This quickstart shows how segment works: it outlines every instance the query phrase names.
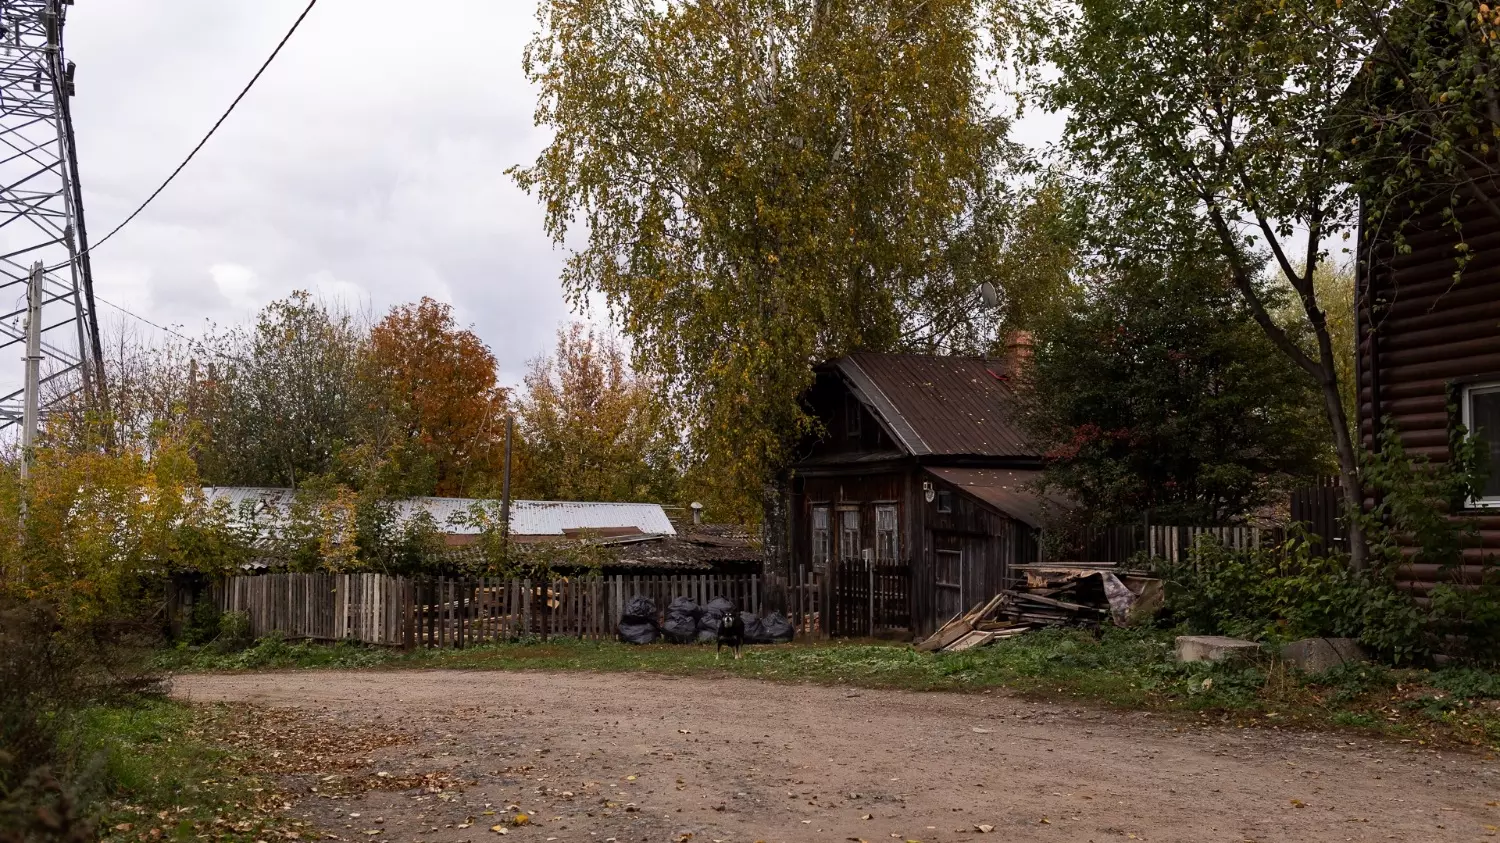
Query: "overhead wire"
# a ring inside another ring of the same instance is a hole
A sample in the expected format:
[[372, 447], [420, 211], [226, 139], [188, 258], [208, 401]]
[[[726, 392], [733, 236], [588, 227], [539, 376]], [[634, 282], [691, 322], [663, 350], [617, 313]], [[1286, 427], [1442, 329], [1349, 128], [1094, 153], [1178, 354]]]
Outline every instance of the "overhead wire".
[[307, 5], [271, 53], [203, 138], [163, 182], [124, 220], [102, 238], [89, 246], [87, 252], [92, 252], [113, 237], [129, 224], [165, 190], [205, 146], [258, 81], [284, 48], [317, 4], [318, 0], [309, 0]]
[[96, 301], [105, 304], [119, 312], [187, 343], [189, 347], [194, 348], [202, 352], [236, 362], [249, 363], [244, 358], [210, 347], [201, 341], [179, 331], [154, 321], [113, 302], [96, 296]]
[[[91, 244], [82, 254], [92, 252], [117, 234], [149, 206], [177, 177], [205, 146], [263, 75], [288, 43], [317, 4], [318, 0], [309, 0], [307, 5], [259, 68], [205, 135], [176, 168], [132, 213], [102, 238]], [[153, 321], [124, 307], [97, 296], [95, 300], [156, 329], [182, 340], [208, 353], [233, 360], [240, 359], [210, 347], [178, 331]]]

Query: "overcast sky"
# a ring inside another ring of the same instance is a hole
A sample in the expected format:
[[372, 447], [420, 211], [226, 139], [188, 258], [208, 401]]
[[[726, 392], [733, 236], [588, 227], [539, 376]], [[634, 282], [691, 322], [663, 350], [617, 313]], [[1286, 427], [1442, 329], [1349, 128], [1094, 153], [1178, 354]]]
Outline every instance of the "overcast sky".
[[[535, 27], [533, 0], [455, 0], [433, 5], [381, 0], [322, 0], [267, 74], [184, 173], [145, 213], [93, 255], [97, 295], [160, 322], [199, 334], [207, 322], [230, 324], [245, 320], [266, 303], [301, 288], [382, 314], [390, 305], [429, 296], [452, 304], [461, 323], [472, 324], [497, 354], [504, 382], [517, 383], [526, 361], [549, 348], [555, 328], [570, 317], [557, 280], [563, 258], [542, 231], [540, 207], [504, 174], [507, 167], [531, 162], [548, 136], [532, 124], [534, 93], [519, 69], [522, 49]], [[82, 0], [70, 8], [66, 50], [79, 69], [74, 111], [89, 228], [96, 240], [123, 219], [191, 149], [271, 50], [303, 7], [305, 0]], [[100, 305], [107, 326], [123, 317]], [[1028, 126], [1028, 141], [1047, 130]]]

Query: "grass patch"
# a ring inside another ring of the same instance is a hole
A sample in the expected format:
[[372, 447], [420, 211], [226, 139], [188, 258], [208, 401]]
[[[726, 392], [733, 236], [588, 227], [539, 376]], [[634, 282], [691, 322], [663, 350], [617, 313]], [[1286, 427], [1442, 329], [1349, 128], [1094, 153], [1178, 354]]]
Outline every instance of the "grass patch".
[[252, 841], [281, 837], [298, 824], [274, 814], [280, 803], [272, 784], [245, 773], [237, 758], [218, 746], [213, 737], [224, 728], [224, 712], [213, 709], [196, 708], [164, 699], [153, 699], [130, 705], [92, 706], [79, 712], [69, 732], [78, 756], [95, 766], [94, 776], [103, 797], [99, 826], [101, 841], [213, 840], [218, 841]]
[[159, 653], [158, 666], [177, 671], [356, 668], [417, 668], [639, 672], [678, 676], [735, 676], [781, 682], [805, 682], [926, 691], [979, 691], [996, 688], [1036, 698], [1081, 700], [1113, 707], [1174, 712], [1228, 724], [1371, 730], [1429, 741], [1500, 748], [1500, 675], [1476, 670], [1395, 671], [1371, 665], [1346, 666], [1317, 676], [1304, 676], [1271, 659], [1235, 664], [1178, 664], [1173, 657], [1173, 632], [1110, 628], [1098, 636], [1075, 630], [1044, 630], [961, 653], [922, 654], [907, 646], [868, 642], [833, 642], [749, 648], [743, 661], [716, 660], [712, 647], [669, 645], [640, 646], [571, 640], [490, 645], [463, 650], [402, 651], [345, 643], [331, 646], [269, 639], [237, 654], [185, 647]]

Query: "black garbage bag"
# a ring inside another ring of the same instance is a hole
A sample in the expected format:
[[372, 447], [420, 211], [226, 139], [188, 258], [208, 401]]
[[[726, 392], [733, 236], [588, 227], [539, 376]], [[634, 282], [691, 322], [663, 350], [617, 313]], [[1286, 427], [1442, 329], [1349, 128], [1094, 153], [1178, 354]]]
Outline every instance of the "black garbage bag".
[[749, 612], [740, 612], [744, 627], [744, 643], [749, 644], [767, 644], [774, 643], [767, 635], [763, 622], [759, 617]]
[[778, 644], [791, 642], [795, 637], [795, 630], [789, 620], [779, 612], [772, 611], [763, 621], [764, 632], [770, 643]]
[[702, 608], [705, 613], [715, 613], [721, 618], [725, 615], [734, 610], [734, 604], [722, 597], [714, 597], [707, 605]]
[[626, 643], [639, 644], [649, 644], [655, 642], [660, 633], [655, 604], [648, 598], [637, 596], [627, 603], [618, 628], [620, 639]]
[[698, 617], [701, 611], [696, 603], [686, 597], [676, 597], [668, 607], [662, 629], [667, 638], [676, 643], [690, 643], [698, 637]]

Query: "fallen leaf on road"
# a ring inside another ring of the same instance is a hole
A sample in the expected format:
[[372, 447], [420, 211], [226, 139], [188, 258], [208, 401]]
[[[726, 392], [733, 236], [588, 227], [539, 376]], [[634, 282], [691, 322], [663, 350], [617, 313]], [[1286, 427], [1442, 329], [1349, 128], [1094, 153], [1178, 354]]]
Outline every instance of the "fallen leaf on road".
[[994, 831], [994, 826], [989, 824], [981, 824], [975, 826], [975, 830], [981, 833], [990, 833]]
[[867, 821], [872, 819], [872, 815], [868, 814], [865, 814], [861, 816], [861, 820], [865, 820]]
[[1291, 805], [1297, 808], [1301, 808], [1305, 807], [1305, 804], [1299, 800], [1295, 799], [1291, 799], [1290, 802]]
[[976, 727], [972, 727], [971, 730], [972, 732], [980, 734], [988, 734], [992, 732], [992, 730], [984, 728]]
[[501, 825], [492, 826], [490, 830], [495, 833], [503, 835], [508, 834], [508, 829]]

